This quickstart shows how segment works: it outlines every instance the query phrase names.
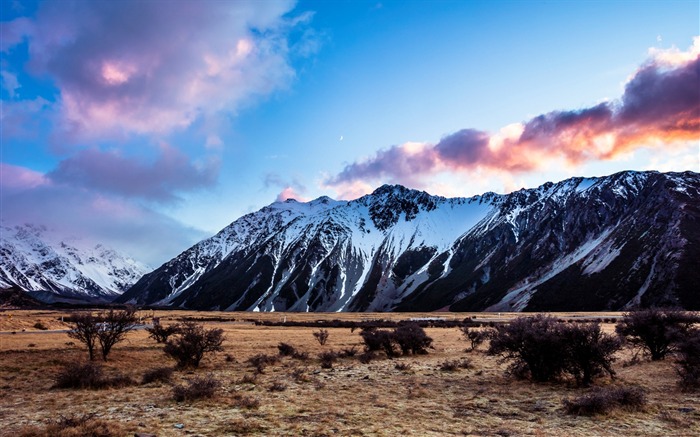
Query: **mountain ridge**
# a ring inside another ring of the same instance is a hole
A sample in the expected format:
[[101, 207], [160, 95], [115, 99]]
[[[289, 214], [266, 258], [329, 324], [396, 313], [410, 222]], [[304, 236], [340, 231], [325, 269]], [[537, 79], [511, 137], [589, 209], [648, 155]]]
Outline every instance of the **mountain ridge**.
[[486, 193], [468, 198], [446, 198], [396, 185], [382, 185], [372, 193], [351, 201], [337, 201], [324, 196], [309, 202], [279, 201], [239, 218], [213, 236], [198, 243], [145, 276], [115, 301], [143, 304], [164, 304], [193, 309], [272, 311], [428, 311], [441, 309], [470, 310], [626, 309], [635, 305], [673, 304], [693, 308], [700, 307], [699, 297], [688, 288], [700, 277], [691, 268], [700, 243], [700, 175], [693, 173], [626, 172], [595, 178], [578, 177], [506, 194]]

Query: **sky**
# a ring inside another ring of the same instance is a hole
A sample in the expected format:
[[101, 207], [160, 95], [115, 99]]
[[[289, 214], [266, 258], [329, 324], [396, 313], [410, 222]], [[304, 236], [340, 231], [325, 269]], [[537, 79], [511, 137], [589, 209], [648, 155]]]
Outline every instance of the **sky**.
[[32, 222], [81, 239], [87, 244], [105, 243], [155, 267], [245, 214], [289, 197], [304, 202], [323, 195], [348, 200], [367, 194], [383, 184], [399, 184], [444, 196], [473, 196], [489, 191], [505, 193], [575, 176], [602, 176], [624, 170], [700, 171], [700, 2], [692, 1], [435, 1], [148, 0], [30, 1], [0, 0], [0, 218], [4, 227]]

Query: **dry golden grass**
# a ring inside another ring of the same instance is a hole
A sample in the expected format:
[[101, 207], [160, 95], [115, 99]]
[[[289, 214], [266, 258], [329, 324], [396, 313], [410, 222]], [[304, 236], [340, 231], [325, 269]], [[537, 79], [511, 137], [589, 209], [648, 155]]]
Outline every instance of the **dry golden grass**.
[[[87, 353], [79, 344], [71, 344], [66, 334], [40, 331], [32, 327], [39, 320], [51, 329], [67, 329], [69, 325], [60, 321], [62, 313], [47, 311], [0, 311], [0, 331], [17, 331], [0, 335], [0, 436], [16, 436], [32, 428], [45, 430], [51, 421], [72, 415], [95, 414], [96, 419], [129, 437], [140, 431], [161, 436], [294, 435], [317, 435], [442, 436], [446, 435], [555, 436], [681, 436], [700, 435], [700, 394], [680, 392], [671, 362], [647, 362], [623, 368], [622, 364], [631, 355], [624, 351], [615, 366], [619, 377], [614, 381], [603, 379], [597, 384], [638, 385], [646, 388], [649, 404], [642, 412], [619, 410], [602, 417], [575, 417], [564, 413], [561, 401], [585, 392], [565, 384], [536, 384], [504, 377], [505, 364], [483, 353], [484, 345], [476, 352], [464, 353], [468, 345], [457, 329], [427, 329], [435, 345], [428, 355], [376, 360], [364, 365], [356, 358], [341, 358], [332, 369], [321, 369], [317, 356], [320, 352], [356, 346], [361, 351], [361, 341], [357, 331], [329, 328], [328, 344], [321, 347], [312, 335], [313, 328], [264, 327], [239, 322], [244, 319], [277, 320], [360, 319], [383, 318], [400, 319], [418, 316], [413, 314], [263, 314], [253, 313], [143, 312], [143, 317], [160, 316], [162, 323], [174, 323], [181, 317], [222, 317], [235, 322], [204, 321], [206, 326], [225, 329], [224, 352], [206, 357], [196, 371], [175, 371], [171, 383], [155, 383], [102, 390], [51, 389], [56, 374], [65, 364], [86, 359]], [[143, 330], [130, 333], [125, 342], [116, 345], [105, 367], [108, 374], [122, 373], [139, 382], [145, 372], [156, 368], [175, 364]], [[180, 403], [173, 401], [172, 384], [182, 384], [192, 377], [212, 374], [223, 386], [215, 398]], [[309, 354], [310, 360], [301, 361], [285, 357], [252, 380], [253, 369], [245, 360], [258, 353], [276, 354], [279, 342], [286, 342]], [[439, 369], [441, 362], [469, 357], [474, 368], [447, 372]], [[439, 316], [461, 319], [470, 315], [444, 313]], [[409, 363], [409, 369], [397, 370], [396, 363]], [[275, 383], [284, 384], [284, 390], [270, 390]], [[476, 314], [480, 318], [499, 318], [495, 315]], [[613, 324], [605, 324], [606, 331], [613, 331]]]

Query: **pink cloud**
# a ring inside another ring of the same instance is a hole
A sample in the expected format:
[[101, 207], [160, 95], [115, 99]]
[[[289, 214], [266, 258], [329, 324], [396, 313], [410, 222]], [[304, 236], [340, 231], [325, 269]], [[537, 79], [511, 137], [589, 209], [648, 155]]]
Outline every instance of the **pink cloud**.
[[276, 201], [281, 202], [285, 201], [289, 199], [293, 199], [302, 202], [306, 202], [311, 200], [297, 193], [293, 187], [285, 187], [278, 195], [276, 198]]
[[41, 173], [29, 169], [24, 167], [16, 166], [0, 162], [0, 171], [3, 190], [7, 189], [19, 191], [30, 189], [49, 184], [49, 180]]
[[349, 164], [338, 174], [325, 180], [324, 185], [342, 194], [356, 195], [366, 193], [373, 182], [392, 182], [417, 187], [426, 187], [435, 176], [446, 172], [459, 173], [467, 172], [496, 175], [500, 173], [527, 173], [554, 165], [578, 166], [587, 162], [609, 160], [638, 150], [681, 145], [700, 140], [700, 46], [700, 39], [696, 38], [690, 55], [674, 51], [663, 56], [658, 52], [630, 78], [621, 98], [614, 102], [606, 102], [584, 109], [552, 112], [540, 115], [520, 124], [510, 125], [495, 134], [473, 129], [464, 129], [443, 138], [436, 144], [425, 143], [421, 144], [409, 143], [380, 150], [375, 156]]
[[211, 117], [221, 113], [234, 113], [254, 97], [267, 95], [286, 86], [295, 75], [288, 61], [287, 35], [292, 27], [304, 25], [304, 21], [284, 17], [294, 6], [294, 1], [179, 1], [166, 6], [159, 2], [123, 0], [118, 2], [102, 1], [80, 2], [45, 2], [41, 4], [35, 22], [21, 19], [3, 26], [6, 46], [10, 47], [28, 37], [31, 69], [36, 73], [51, 76], [60, 91], [61, 123], [66, 134], [84, 139], [117, 137], [130, 134], [163, 134], [187, 127], [200, 117]]

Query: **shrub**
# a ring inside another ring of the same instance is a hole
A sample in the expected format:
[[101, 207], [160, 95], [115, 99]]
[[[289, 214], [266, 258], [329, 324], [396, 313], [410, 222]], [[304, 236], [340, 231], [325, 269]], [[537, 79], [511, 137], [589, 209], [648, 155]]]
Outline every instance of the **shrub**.
[[277, 356], [262, 354], [258, 354], [248, 359], [248, 363], [255, 368], [256, 372], [260, 374], [264, 373], [265, 367], [268, 365], [277, 363], [279, 359]]
[[411, 365], [410, 363], [398, 362], [397, 362], [394, 367], [396, 370], [405, 371], [410, 370], [412, 366]]
[[278, 392], [285, 391], [287, 388], [286, 384], [283, 383], [278, 381], [274, 381], [268, 388], [268, 391], [273, 392]]
[[675, 343], [686, 336], [692, 328], [693, 323], [698, 323], [700, 319], [697, 314], [677, 310], [663, 309], [644, 309], [625, 313], [622, 319], [616, 326], [616, 330], [619, 335], [654, 361], [663, 359], [674, 350]]
[[206, 377], [196, 377], [190, 380], [187, 385], [178, 385], [173, 387], [173, 397], [175, 401], [179, 402], [193, 400], [203, 398], [210, 398], [214, 396], [221, 385], [222, 384], [211, 375], [207, 375]]
[[411, 354], [426, 354], [428, 349], [431, 345], [433, 340], [425, 332], [425, 330], [415, 323], [407, 323], [401, 325], [394, 329], [393, 335], [393, 339], [398, 345], [404, 355]]
[[519, 317], [507, 324], [497, 326], [489, 348], [489, 354], [500, 355], [506, 360], [513, 360], [508, 372], [517, 376], [523, 377], [529, 373], [533, 380], [540, 382], [554, 379], [560, 375], [564, 366], [564, 356], [562, 352], [564, 348], [563, 338], [558, 333], [559, 323], [554, 317], [539, 315], [532, 317]]
[[570, 414], [588, 416], [608, 414], [611, 410], [622, 407], [634, 410], [639, 410], [643, 408], [647, 401], [644, 391], [637, 387], [622, 387], [618, 388], [610, 387], [608, 388], [600, 388], [573, 399], [565, 399], [562, 401], [566, 412]]
[[338, 353], [338, 357], [343, 358], [348, 358], [356, 356], [356, 355], [358, 351], [356, 347], [354, 346], [353, 346], [349, 348], [344, 348], [340, 351]]
[[100, 388], [104, 385], [104, 376], [102, 366], [92, 362], [86, 363], [71, 363], [67, 365], [56, 375], [54, 388]]
[[224, 338], [223, 329], [206, 329], [201, 325], [191, 321], [187, 321], [182, 324], [174, 339], [167, 342], [164, 348], [164, 352], [177, 360], [177, 364], [179, 368], [192, 367], [198, 367], [201, 360], [206, 353], [214, 352], [223, 350], [222, 345]]
[[319, 343], [321, 345], [325, 345], [328, 339], [329, 335], [329, 333], [327, 329], [320, 329], [319, 331], [313, 332], [313, 335]]
[[592, 324], [575, 324], [562, 327], [562, 334], [564, 339], [565, 347], [563, 352], [565, 356], [564, 371], [574, 377], [578, 385], [587, 386], [591, 384], [593, 378], [606, 372], [614, 379], [615, 373], [611, 365], [615, 361], [614, 354], [622, 347], [619, 338], [602, 333], [600, 326], [597, 322]]
[[375, 329], [373, 328], [363, 328], [360, 334], [365, 344], [365, 351], [371, 352], [383, 350], [389, 358], [398, 356], [398, 352], [394, 348], [394, 339], [391, 331]]
[[38, 321], [32, 326], [36, 329], [41, 330], [48, 330], [48, 328], [43, 322], [39, 321]]
[[72, 437], [79, 436], [102, 437], [120, 437], [124, 435], [124, 431], [121, 425], [103, 420], [95, 418], [95, 413], [90, 414], [62, 416], [57, 420], [50, 423], [43, 429], [36, 427], [31, 427], [23, 429], [19, 432], [19, 437]]
[[679, 384], [684, 391], [688, 391], [700, 389], [700, 330], [692, 329], [684, 339], [678, 342], [677, 347], [678, 357], [676, 369], [680, 379]]
[[471, 326], [462, 326], [460, 329], [462, 333], [466, 340], [470, 342], [470, 346], [469, 351], [473, 351], [486, 340], [489, 336], [489, 331], [478, 329]]
[[167, 343], [168, 339], [173, 335], [177, 334], [181, 328], [181, 324], [164, 325], [156, 324], [151, 327], [146, 328], [146, 331], [149, 332], [149, 337], [154, 339], [158, 343]]
[[469, 369], [474, 367], [470, 359], [464, 358], [460, 360], [447, 360], [439, 364], [439, 369], [443, 371], [447, 371], [451, 372], [460, 369]]
[[67, 365], [56, 375], [54, 388], [103, 389], [113, 387], [123, 387], [133, 385], [134, 381], [130, 377], [120, 374], [110, 377], [106, 377], [101, 366], [93, 362], [89, 362], [84, 364], [78, 363], [72, 363]]
[[105, 362], [114, 345], [124, 340], [127, 333], [135, 327], [137, 320], [135, 313], [135, 309], [130, 308], [125, 310], [114, 310], [104, 311], [96, 316], [90, 313], [77, 314], [70, 317], [74, 327], [68, 332], [68, 336], [79, 341], [87, 346], [90, 360], [94, 360], [95, 345], [100, 344], [102, 357]]
[[338, 354], [333, 351], [324, 351], [318, 355], [321, 365], [321, 367], [327, 369], [331, 369], [338, 358]]
[[283, 343], [282, 342], [278, 344], [279, 355], [282, 356], [294, 356], [297, 352], [294, 346], [290, 345], [291, 344]]
[[152, 382], [166, 382], [170, 381], [173, 373], [173, 369], [169, 367], [160, 367], [148, 371], [143, 375], [142, 380], [142, 384], [148, 384]]
[[509, 369], [510, 374], [523, 377], [529, 374], [534, 381], [540, 382], [553, 380], [566, 373], [574, 377], [578, 385], [589, 385], [595, 377], [606, 372], [613, 378], [612, 363], [614, 359], [614, 354], [622, 346], [618, 339], [601, 332], [599, 323], [582, 324], [576, 323], [564, 324], [551, 317], [539, 315], [534, 317], [521, 317], [506, 325], [498, 326], [491, 340], [489, 353], [501, 355], [504, 359], [513, 361]]
[[361, 354], [360, 354], [358, 358], [361, 363], [366, 364], [370, 363], [375, 357], [375, 353], [372, 351], [366, 351]]
[[236, 394], [234, 397], [234, 405], [240, 408], [251, 409], [257, 409], [260, 405], [260, 401], [256, 398]]

